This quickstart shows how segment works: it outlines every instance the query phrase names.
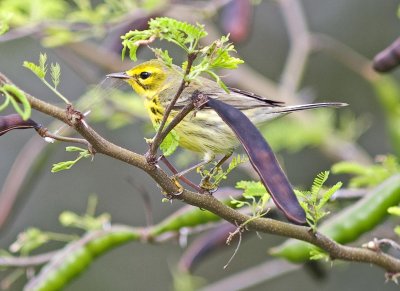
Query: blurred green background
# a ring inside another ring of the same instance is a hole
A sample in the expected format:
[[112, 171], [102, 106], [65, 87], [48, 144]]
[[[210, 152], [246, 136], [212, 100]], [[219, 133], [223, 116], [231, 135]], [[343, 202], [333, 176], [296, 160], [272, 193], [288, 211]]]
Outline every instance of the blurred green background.
[[[170, 204], [161, 202], [162, 196], [154, 183], [141, 171], [102, 155], [96, 155], [94, 161], [84, 160], [69, 171], [50, 174], [51, 164], [74, 158], [64, 151], [64, 145], [54, 144], [54, 153], [46, 163], [46, 169], [26, 195], [19, 198], [13, 220], [0, 235], [0, 248], [5, 248], [12, 243], [18, 233], [31, 226], [53, 231], [65, 231], [58, 223], [58, 216], [64, 209], [84, 213], [89, 193], [96, 193], [99, 198], [98, 213], [107, 212], [111, 214], [113, 222], [137, 226], [146, 225], [142, 197], [126, 181], [126, 177], [133, 177], [134, 181], [140, 181], [151, 195], [154, 221], [159, 221], [183, 205], [179, 200]], [[396, 15], [398, 1], [346, 0], [303, 0], [302, 3], [309, 26], [312, 31], [325, 33], [346, 44], [358, 52], [370, 59], [394, 40], [398, 35], [400, 23]], [[96, 260], [86, 272], [67, 286], [64, 290], [171, 290], [172, 286], [171, 272], [183, 251], [175, 242], [159, 245], [129, 243], [110, 252]], [[370, 85], [356, 74], [326, 54], [318, 53], [312, 55], [306, 69], [301, 87], [312, 90], [317, 97], [317, 101], [338, 101], [350, 103], [349, 109], [357, 115], [367, 115], [371, 127], [360, 137], [360, 143], [372, 156], [387, 153], [390, 149], [379, 104]], [[289, 43], [279, 8], [274, 1], [263, 1], [255, 8], [251, 33], [247, 41], [236, 45], [238, 52], [251, 67], [271, 79], [278, 81], [287, 56]], [[50, 60], [59, 62], [62, 67], [62, 78], [60, 91], [73, 99], [79, 97], [89, 85], [70, 67], [63, 62], [60, 51], [43, 48], [37, 40], [30, 38], [24, 38], [0, 44], [0, 70], [23, 89], [37, 97], [54, 102], [53, 94], [22, 66], [24, 60], [36, 60], [40, 52], [47, 52]], [[335, 263], [331, 269], [328, 265], [327, 278], [317, 281], [304, 269], [300, 270], [253, 287], [249, 290], [368, 290], [397, 290], [398, 286], [385, 282], [383, 270], [364, 264]], [[266, 249], [282, 241], [278, 237], [262, 234], [262, 240], [250, 232], [227, 270], [222, 270], [236, 246], [230, 246], [209, 258], [199, 266], [195, 274], [205, 278], [209, 283], [267, 260]], [[308, 186], [318, 172], [328, 169], [332, 162], [314, 148], [308, 148], [298, 153], [292, 153], [284, 151], [280, 153], [289, 178], [294, 185]], [[34, 133], [26, 130], [9, 132], [0, 138], [0, 185], [4, 181], [18, 153]], [[101, 124], [94, 125], [105, 137], [136, 152], [143, 153], [147, 150], [143, 137], [143, 123], [136, 124], [112, 131]], [[101, 82], [107, 73], [89, 65], [85, 68]], [[50, 122], [49, 118], [34, 111], [33, 119], [43, 124]], [[11, 290], [20, 290], [23, 285], [19, 281]], [[216, 16], [212, 19], [217, 25], [221, 20]], [[225, 184], [233, 183], [236, 177], [230, 178]]]

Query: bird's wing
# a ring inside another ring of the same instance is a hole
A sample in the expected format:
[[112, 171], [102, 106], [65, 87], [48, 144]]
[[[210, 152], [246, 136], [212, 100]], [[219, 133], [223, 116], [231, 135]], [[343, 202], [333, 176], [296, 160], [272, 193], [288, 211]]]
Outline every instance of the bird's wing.
[[219, 95], [218, 100], [226, 103], [239, 109], [246, 109], [258, 107], [279, 107], [284, 105], [285, 102], [268, 99], [264, 97], [258, 95], [254, 93], [235, 88], [229, 88], [230, 93], [223, 92], [225, 93]]
[[[238, 89], [234, 88], [229, 88], [229, 93], [225, 92], [223, 89], [214, 87], [210, 88], [205, 85], [201, 90], [202, 93], [208, 97], [211, 98], [217, 99], [238, 109], [242, 110], [259, 107], [279, 107], [284, 105], [284, 102], [267, 99], [263, 97], [253, 93]], [[174, 109], [178, 109], [182, 108], [190, 102], [189, 96], [186, 98], [179, 98], [174, 107]], [[207, 105], [203, 108], [209, 108]]]

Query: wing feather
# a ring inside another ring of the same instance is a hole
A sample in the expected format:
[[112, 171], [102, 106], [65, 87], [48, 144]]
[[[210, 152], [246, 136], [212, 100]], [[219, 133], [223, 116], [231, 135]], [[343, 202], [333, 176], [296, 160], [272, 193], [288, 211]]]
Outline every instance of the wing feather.
[[[259, 95], [250, 92], [235, 88], [229, 88], [230, 92], [229, 93], [225, 92], [222, 88], [216, 86], [215, 82], [207, 79], [202, 79], [202, 86], [199, 86], [199, 90], [211, 98], [217, 99], [236, 108], [240, 110], [244, 110], [253, 108], [264, 107], [280, 107], [284, 105], [284, 102], [268, 99]], [[190, 102], [191, 94], [182, 94], [176, 103], [174, 107], [175, 110], [181, 109]], [[205, 108], [209, 108], [207, 105]]]

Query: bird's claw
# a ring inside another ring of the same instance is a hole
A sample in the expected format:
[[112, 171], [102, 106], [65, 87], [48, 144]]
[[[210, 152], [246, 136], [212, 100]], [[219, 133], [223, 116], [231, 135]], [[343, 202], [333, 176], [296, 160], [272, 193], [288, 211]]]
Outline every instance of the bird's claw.
[[179, 183], [178, 178], [180, 178], [175, 175], [174, 174], [171, 178], [171, 179], [177, 187], [179, 189], [178, 192], [171, 194], [174, 196], [178, 196], [182, 194], [184, 190], [184, 187]]
[[203, 191], [203, 193], [207, 193], [211, 195], [218, 190], [218, 186], [211, 182], [210, 180], [210, 176], [206, 175], [208, 176], [203, 177], [203, 178], [200, 183], [199, 186]]

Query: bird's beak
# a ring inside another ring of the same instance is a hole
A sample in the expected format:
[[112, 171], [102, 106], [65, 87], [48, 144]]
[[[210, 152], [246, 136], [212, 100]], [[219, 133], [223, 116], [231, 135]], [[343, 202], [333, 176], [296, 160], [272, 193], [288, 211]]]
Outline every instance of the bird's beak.
[[128, 79], [131, 77], [125, 73], [127, 72], [119, 72], [117, 73], [108, 74], [107, 77], [110, 78], [126, 79]]

